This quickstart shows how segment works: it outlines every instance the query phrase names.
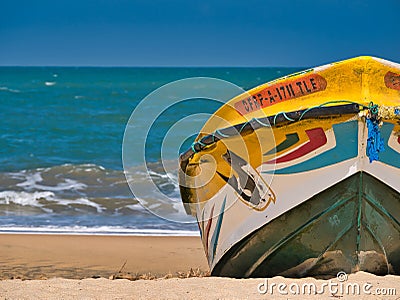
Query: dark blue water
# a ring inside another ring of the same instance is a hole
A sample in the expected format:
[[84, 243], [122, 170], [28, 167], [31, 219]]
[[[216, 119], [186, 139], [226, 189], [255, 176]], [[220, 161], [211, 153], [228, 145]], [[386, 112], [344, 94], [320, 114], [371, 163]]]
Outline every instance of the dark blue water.
[[[53, 67], [0, 67], [0, 231], [31, 231], [35, 230], [69, 232], [79, 231], [112, 233], [139, 232], [146, 234], [160, 230], [170, 234], [171, 230], [187, 230], [193, 232], [197, 230], [194, 224], [180, 225], [160, 219], [143, 209], [128, 187], [123, 173], [121, 151], [125, 127], [133, 110], [149, 93], [166, 84], [176, 80], [192, 77], [211, 77], [230, 81], [246, 90], [273, 79], [299, 70], [292, 68], [75, 68]], [[212, 113], [222, 104], [205, 99], [192, 99], [169, 108], [156, 119], [151, 128], [146, 145], [146, 160], [153, 164], [153, 171], [157, 173], [160, 156], [160, 144], [171, 126], [184, 117], [201, 112]], [[180, 198], [177, 185], [160, 175], [156, 181], [170, 197]], [[179, 156], [175, 150], [167, 155], [172, 161]], [[136, 180], [140, 179], [142, 172], [138, 167]], [[183, 141], [177, 136], [176, 144], [181, 145]], [[190, 137], [181, 149], [191, 144]], [[156, 107], [161, 103], [155, 102], [150, 104]]]

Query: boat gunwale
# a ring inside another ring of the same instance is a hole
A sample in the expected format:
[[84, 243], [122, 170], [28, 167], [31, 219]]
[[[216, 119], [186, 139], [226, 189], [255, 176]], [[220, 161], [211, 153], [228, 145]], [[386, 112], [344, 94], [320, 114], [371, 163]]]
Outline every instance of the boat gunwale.
[[[180, 155], [179, 160], [181, 167], [184, 162], [189, 160], [194, 154], [198, 153], [217, 142], [224, 139], [234, 137], [234, 136], [251, 134], [258, 129], [267, 127], [276, 128], [287, 125], [289, 123], [296, 122], [308, 119], [316, 119], [329, 116], [339, 116], [359, 113], [364, 106], [354, 102], [350, 104], [331, 106], [326, 107], [321, 106], [289, 112], [282, 112], [271, 116], [260, 118], [254, 118], [246, 122], [240, 123], [232, 126], [217, 130], [212, 133], [205, 136], [193, 143], [191, 147]], [[351, 102], [348, 101], [343, 100], [343, 102]]]

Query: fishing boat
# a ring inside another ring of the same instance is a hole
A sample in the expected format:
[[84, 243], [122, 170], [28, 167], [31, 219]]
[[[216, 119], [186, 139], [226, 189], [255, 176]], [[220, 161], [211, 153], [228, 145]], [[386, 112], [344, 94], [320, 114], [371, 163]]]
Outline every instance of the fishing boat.
[[190, 149], [180, 155], [180, 168], [179, 181], [182, 200], [187, 213], [196, 217], [212, 275], [241, 278], [280, 276], [295, 277], [313, 276], [317, 277], [334, 276], [340, 271], [348, 273], [363, 271], [379, 274], [400, 274], [400, 65], [376, 57], [358, 57], [306, 70], [258, 86], [230, 100], [209, 118]]

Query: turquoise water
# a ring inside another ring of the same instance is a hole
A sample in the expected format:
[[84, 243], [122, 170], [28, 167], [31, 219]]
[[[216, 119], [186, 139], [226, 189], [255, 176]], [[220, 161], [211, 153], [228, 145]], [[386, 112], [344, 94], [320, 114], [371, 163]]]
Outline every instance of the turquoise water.
[[[0, 231], [81, 232], [98, 233], [177, 234], [194, 234], [198, 231], [195, 224], [180, 224], [166, 221], [151, 214], [143, 208], [129, 189], [122, 168], [121, 150], [125, 127], [132, 112], [141, 100], [154, 90], [170, 82], [180, 79], [203, 76], [227, 80], [246, 90], [260, 84], [299, 70], [292, 68], [75, 68], [53, 67], [0, 67]], [[169, 197], [179, 198], [178, 186], [160, 173], [160, 145], [169, 128], [180, 119], [195, 113], [213, 113], [221, 104], [203, 99], [194, 99], [165, 111], [152, 126], [146, 144], [146, 158], [154, 174], [154, 180]], [[179, 153], [171, 152], [167, 156], [173, 160]], [[137, 180], [141, 180], [142, 174], [138, 165]], [[183, 147], [189, 146], [192, 139], [188, 139]], [[181, 137], [177, 137], [176, 144], [182, 144]], [[154, 108], [161, 103], [153, 102]]]

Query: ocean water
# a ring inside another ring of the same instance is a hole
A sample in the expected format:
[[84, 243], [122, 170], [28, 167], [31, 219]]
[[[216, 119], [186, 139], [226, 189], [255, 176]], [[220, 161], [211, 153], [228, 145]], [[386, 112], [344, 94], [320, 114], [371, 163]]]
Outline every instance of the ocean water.
[[[123, 171], [122, 146], [125, 129], [132, 112], [145, 97], [161, 86], [180, 79], [195, 77], [209, 77], [221, 79], [231, 82], [246, 90], [273, 79], [298, 71], [298, 68], [120, 68], [52, 67], [0, 67], [0, 232], [62, 233], [164, 235], [198, 235], [196, 222], [179, 223], [161, 218], [149, 212], [148, 207], [161, 205], [157, 196], [144, 180], [146, 172], [160, 191], [171, 199], [173, 203], [162, 203], [162, 210], [177, 210], [174, 206], [180, 199], [175, 171], [165, 171], [161, 159], [161, 146], [163, 138], [178, 120], [199, 113], [213, 113], [222, 103], [196, 98], [176, 105], [165, 111], [155, 120], [147, 136], [145, 147], [146, 171], [132, 151], [130, 177], [149, 197], [151, 203], [146, 208], [129, 188]], [[177, 164], [179, 152], [187, 149], [195, 136], [188, 137], [184, 142], [178, 134], [171, 137], [173, 144], [181, 145], [178, 152], [176, 147], [166, 148], [167, 164]], [[163, 103], [161, 97], [147, 105], [155, 109]], [[140, 125], [148, 116], [144, 113], [137, 117], [135, 122]]]

